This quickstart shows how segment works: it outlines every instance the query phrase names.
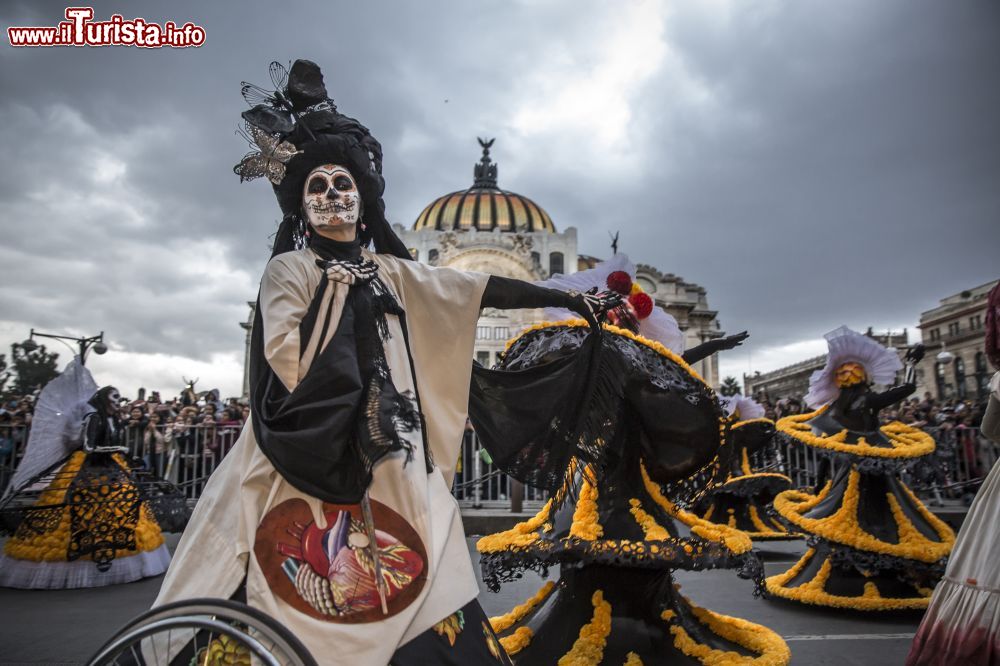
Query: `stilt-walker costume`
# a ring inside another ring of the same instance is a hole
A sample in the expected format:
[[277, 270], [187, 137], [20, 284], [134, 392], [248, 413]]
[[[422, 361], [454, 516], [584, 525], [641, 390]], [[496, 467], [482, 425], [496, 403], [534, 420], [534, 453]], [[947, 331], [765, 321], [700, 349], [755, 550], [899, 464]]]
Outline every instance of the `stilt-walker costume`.
[[[762, 582], [762, 569], [748, 537], [740, 531], [704, 521], [680, 507], [696, 499], [729, 469], [729, 425], [713, 392], [679, 354], [628, 329], [609, 325], [601, 333], [574, 320], [540, 325], [516, 338], [495, 370], [475, 369], [470, 413], [479, 435], [498, 466], [519, 480], [552, 491], [551, 499], [533, 519], [478, 541], [485, 583], [495, 590], [530, 568], [545, 574], [551, 565], [561, 564], [559, 580], [547, 582], [534, 596], [491, 623], [516, 664], [606, 665], [673, 664], [788, 664], [789, 652], [782, 638], [765, 627], [700, 608], [678, 593], [670, 572], [675, 569], [737, 568], [742, 576]], [[623, 304], [608, 314], [634, 329], [642, 312]], [[631, 291], [624, 279], [608, 277], [625, 295]], [[684, 523], [691, 536], [679, 536], [673, 520]], [[721, 344], [735, 347], [744, 335]]]
[[488, 275], [415, 263], [384, 217], [381, 146], [360, 123], [339, 113], [327, 94], [318, 65], [298, 59], [289, 70], [272, 62], [273, 92], [244, 84], [244, 97], [259, 104], [243, 114], [249, 135], [259, 148], [235, 168], [243, 180], [265, 175], [272, 183], [284, 216], [262, 279], [251, 340], [251, 416], [235, 446], [209, 480], [180, 543], [155, 605], [192, 597], [232, 597], [244, 586], [247, 602], [288, 626], [321, 664], [509, 664], [476, 600], [478, 585], [467, 550], [458, 507], [449, 490], [464, 433], [476, 324], [481, 308], [568, 307], [592, 319], [594, 299]]
[[123, 455], [128, 450], [121, 444], [121, 427], [117, 417], [118, 391], [110, 386], [98, 390], [90, 374], [77, 358], [41, 392], [26, 452], [0, 506], [0, 518], [5, 529], [13, 534], [0, 557], [0, 587], [47, 589], [95, 587], [129, 582], [162, 574], [171, 559], [150, 503], [153, 482], [141, 479]]
[[772, 443], [775, 433], [774, 423], [764, 417], [764, 409], [752, 399], [737, 395], [720, 399], [730, 422], [734, 452], [728, 478], [720, 486], [712, 488], [694, 511], [705, 520], [733, 527], [745, 532], [754, 540], [778, 540], [801, 537], [771, 515], [773, 500], [777, 494], [792, 487], [791, 480], [785, 475], [774, 472], [755, 470], [751, 465], [751, 457]]
[[926, 608], [954, 541], [954, 531], [932, 514], [898, 477], [900, 469], [933, 451], [935, 442], [928, 434], [898, 422], [879, 426], [878, 411], [907, 397], [915, 390], [912, 373], [924, 350], [918, 346], [907, 355], [906, 383], [876, 394], [871, 388], [872, 383], [890, 385], [902, 366], [896, 353], [868, 337], [842, 327], [826, 335], [830, 351], [824, 368], [813, 374], [805, 401], [817, 411], [778, 420], [777, 430], [822, 454], [834, 472], [819, 482], [816, 494], [793, 490], [783, 492], [774, 500], [775, 509], [792, 527], [808, 535], [809, 550], [790, 570], [766, 579], [770, 595], [809, 604], [870, 611]]

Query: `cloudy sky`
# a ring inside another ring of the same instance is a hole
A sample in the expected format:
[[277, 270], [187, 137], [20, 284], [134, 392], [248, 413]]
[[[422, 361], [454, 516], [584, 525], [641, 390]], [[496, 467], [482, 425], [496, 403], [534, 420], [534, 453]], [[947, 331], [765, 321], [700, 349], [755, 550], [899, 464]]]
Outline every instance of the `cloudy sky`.
[[[81, 48], [0, 48], [0, 234], [0, 349], [27, 336], [29, 329], [78, 334], [105, 333], [113, 350], [90, 362], [98, 379], [132, 392], [141, 385], [174, 393], [185, 375], [235, 395], [241, 383], [246, 302], [253, 299], [279, 212], [268, 186], [260, 181], [241, 185], [230, 170], [247, 148], [234, 132], [245, 104], [238, 91], [241, 79], [266, 84], [268, 61], [308, 58], [320, 64], [339, 109], [364, 121], [384, 146], [389, 219], [409, 225], [431, 198], [469, 185], [479, 136], [494, 136], [501, 184], [543, 204], [559, 228], [578, 227], [582, 254], [606, 255], [609, 231], [621, 230], [621, 248], [633, 258], [704, 285], [725, 330], [751, 330], [750, 343], [722, 358], [723, 374], [770, 369], [824, 351], [821, 334], [839, 325], [901, 329], [944, 296], [1000, 277], [1000, 4], [991, 0], [921, 1], [676, 2], [632, 1], [314, 2], [95, 2], [95, 16], [197, 23], [206, 29], [206, 45], [193, 49]], [[57, 24], [65, 4], [5, 1], [0, 9], [2, 27]]]

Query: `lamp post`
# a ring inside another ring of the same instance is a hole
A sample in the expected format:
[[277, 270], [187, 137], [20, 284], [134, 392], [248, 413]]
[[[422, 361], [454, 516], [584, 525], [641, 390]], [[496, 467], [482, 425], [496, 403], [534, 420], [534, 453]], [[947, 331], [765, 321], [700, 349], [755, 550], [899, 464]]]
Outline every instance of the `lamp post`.
[[56, 339], [63, 341], [69, 340], [77, 343], [81, 360], [81, 364], [85, 364], [86, 354], [91, 347], [95, 353], [101, 355], [107, 352], [108, 348], [103, 341], [103, 331], [96, 336], [84, 337], [65, 336], [38, 332], [32, 328], [28, 339], [20, 343], [21, 348], [28, 352], [32, 352], [39, 347], [38, 343], [33, 339], [36, 337]]

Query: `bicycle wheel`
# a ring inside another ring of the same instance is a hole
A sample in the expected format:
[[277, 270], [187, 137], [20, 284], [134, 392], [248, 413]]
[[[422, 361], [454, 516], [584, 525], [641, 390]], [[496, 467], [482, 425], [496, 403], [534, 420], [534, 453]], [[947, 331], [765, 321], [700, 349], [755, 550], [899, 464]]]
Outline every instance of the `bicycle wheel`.
[[244, 604], [230, 600], [205, 598], [179, 601], [152, 609], [133, 619], [104, 644], [86, 664], [96, 666], [114, 665], [118, 666], [184, 664], [212, 665], [217, 664], [251, 664], [251, 654], [262, 663], [275, 666], [318, 666], [301, 642], [274, 618]]

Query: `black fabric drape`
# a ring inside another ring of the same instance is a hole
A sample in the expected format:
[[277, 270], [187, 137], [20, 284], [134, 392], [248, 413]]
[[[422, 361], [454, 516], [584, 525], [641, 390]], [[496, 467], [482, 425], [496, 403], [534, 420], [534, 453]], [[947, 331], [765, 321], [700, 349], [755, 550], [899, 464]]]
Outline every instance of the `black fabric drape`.
[[524, 365], [500, 370], [491, 370], [474, 363], [470, 394], [470, 418], [481, 441], [498, 468], [523, 483], [553, 491], [561, 486], [570, 463], [574, 457], [599, 466], [607, 464], [606, 449], [617, 425], [616, 413], [620, 408], [624, 390], [623, 366], [617, 356], [602, 349], [601, 329], [592, 329], [578, 347], [543, 350], [526, 359]]
[[668, 499], [686, 505], [697, 500], [711, 484], [719, 482], [727, 475], [734, 447], [726, 445], [720, 427], [722, 412], [712, 390], [681, 364], [628, 336], [586, 327], [553, 325], [526, 333], [510, 346], [496, 370], [474, 365], [470, 396], [470, 417], [481, 442], [501, 470], [526, 484], [556, 492], [563, 484], [573, 457], [578, 459], [604, 491], [613, 492], [616, 482], [635, 483], [618, 473], [641, 456], [646, 471]]
[[[392, 383], [381, 342], [388, 337], [385, 315], [404, 313], [383, 283], [377, 278], [351, 285], [335, 333], [327, 346], [318, 352], [303, 378], [290, 393], [264, 357], [262, 312], [258, 301], [251, 338], [250, 372], [252, 421], [258, 446], [280, 474], [298, 490], [330, 503], [351, 504], [359, 502], [371, 481], [373, 465], [386, 454], [405, 449], [409, 456], [412, 446], [400, 434], [417, 429], [422, 424], [413, 396], [400, 394]], [[317, 329], [322, 340], [331, 314], [321, 306], [330, 283], [324, 275], [300, 324], [300, 340], [303, 347]], [[314, 235], [309, 244], [324, 260], [361, 261], [360, 242], [337, 242]]]

